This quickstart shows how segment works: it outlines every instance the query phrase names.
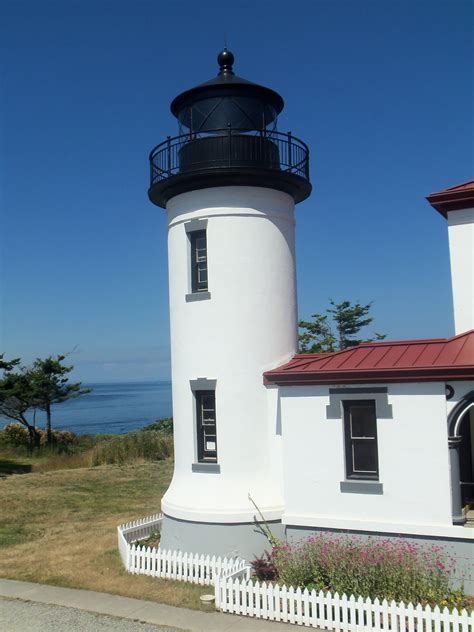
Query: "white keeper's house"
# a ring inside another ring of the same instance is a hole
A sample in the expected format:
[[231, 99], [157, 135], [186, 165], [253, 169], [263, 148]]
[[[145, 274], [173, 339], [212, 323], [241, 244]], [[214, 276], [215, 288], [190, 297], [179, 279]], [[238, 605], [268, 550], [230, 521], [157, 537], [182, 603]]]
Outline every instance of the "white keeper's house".
[[175, 463], [173, 480], [162, 501], [163, 523], [162, 548], [210, 554], [238, 554], [249, 559], [270, 546], [254, 524], [256, 513], [250, 495], [276, 535], [294, 541], [320, 530], [380, 537], [399, 537], [445, 545], [458, 559], [458, 572], [468, 592], [474, 593], [474, 521], [469, 520], [474, 493], [474, 181], [431, 194], [427, 201], [447, 219], [451, 264], [456, 335], [451, 338], [367, 343], [337, 353], [298, 355], [295, 256], [295, 205], [310, 195], [309, 149], [301, 140], [277, 130], [277, 119], [285, 104], [277, 92], [234, 75], [232, 53], [226, 49], [218, 55], [219, 72], [216, 78], [183, 92], [172, 101], [171, 110], [178, 121], [180, 135], [167, 139], [151, 152], [150, 200], [167, 211]]

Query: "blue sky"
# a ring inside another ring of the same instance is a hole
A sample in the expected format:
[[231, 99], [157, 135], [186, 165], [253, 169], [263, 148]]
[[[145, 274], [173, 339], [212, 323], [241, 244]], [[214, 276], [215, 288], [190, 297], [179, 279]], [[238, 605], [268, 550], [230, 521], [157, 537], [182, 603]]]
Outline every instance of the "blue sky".
[[147, 200], [147, 155], [150, 148], [178, 129], [168, 107], [175, 94], [217, 74], [216, 55], [223, 46], [224, 33], [236, 58], [236, 73], [280, 91], [287, 103], [278, 127], [304, 139], [311, 147], [313, 194], [297, 210], [297, 253], [299, 308], [302, 319], [326, 308], [329, 298], [374, 302], [375, 329], [394, 339], [450, 336], [453, 332], [452, 309], [446, 222], [424, 199], [428, 193], [472, 178], [472, 6], [470, 2], [408, 1], [286, 1], [193, 2], [76, 0], [34, 2], [3, 0], [0, 10], [1, 75], [0, 82], [1, 348], [10, 356], [21, 356], [26, 363], [37, 356], [70, 351], [77, 378], [89, 381], [163, 379], [169, 376], [169, 331], [165, 215]]

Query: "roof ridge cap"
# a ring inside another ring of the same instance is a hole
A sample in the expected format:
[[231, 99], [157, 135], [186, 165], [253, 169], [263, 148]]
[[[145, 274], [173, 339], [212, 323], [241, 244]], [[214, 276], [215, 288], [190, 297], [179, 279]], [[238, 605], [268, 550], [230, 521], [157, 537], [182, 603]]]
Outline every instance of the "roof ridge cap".
[[440, 342], [444, 342], [451, 339], [449, 338], [431, 338], [427, 339], [422, 339], [400, 340], [393, 340], [366, 342], [361, 343], [353, 348], [373, 346], [381, 346], [379, 347], [388, 346], [402, 345], [413, 344], [433, 343]]
[[470, 180], [445, 188], [435, 192], [430, 193], [428, 197], [444, 194], [452, 191], [456, 191], [456, 190], [466, 186], [472, 184], [474, 189], [474, 180]]

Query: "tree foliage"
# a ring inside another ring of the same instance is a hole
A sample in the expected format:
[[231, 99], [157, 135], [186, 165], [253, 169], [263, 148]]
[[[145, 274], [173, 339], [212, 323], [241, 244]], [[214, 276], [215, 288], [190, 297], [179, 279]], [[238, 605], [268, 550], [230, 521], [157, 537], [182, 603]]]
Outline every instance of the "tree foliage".
[[373, 338], [365, 339], [355, 337], [361, 329], [371, 324], [374, 319], [369, 315], [372, 304], [363, 305], [346, 300], [336, 304], [331, 298], [330, 303], [331, 307], [326, 310], [326, 314], [312, 314], [312, 321], [300, 321], [299, 326], [302, 332], [299, 336], [301, 353], [313, 353], [334, 352], [358, 345], [362, 342], [370, 342], [384, 339], [385, 335], [375, 333]]
[[59, 355], [55, 357], [50, 356], [44, 359], [37, 358], [28, 372], [34, 393], [35, 407], [46, 412], [46, 430], [49, 444], [52, 442], [52, 429], [51, 406], [56, 403], [61, 403], [68, 400], [90, 392], [90, 389], [85, 389], [81, 388], [81, 382], [70, 384], [68, 380], [68, 374], [73, 370], [74, 366], [66, 366], [62, 364], [66, 357], [65, 355]]
[[[33, 423], [30, 423], [26, 416], [27, 411], [34, 408], [34, 394], [31, 383], [26, 370], [22, 368], [16, 372], [12, 372], [13, 367], [20, 363], [15, 363], [14, 365], [4, 369], [5, 372], [3, 377], [0, 381], [0, 415], [14, 420], [19, 423], [27, 429], [29, 434], [29, 438], [30, 448], [39, 446], [40, 436]], [[2, 363], [7, 364], [3, 359], [2, 357]]]
[[29, 421], [27, 415], [28, 411], [42, 410], [46, 412], [46, 431], [48, 444], [53, 442], [52, 419], [51, 406], [86, 393], [91, 390], [81, 388], [81, 383], [69, 384], [68, 375], [74, 367], [63, 365], [66, 355], [50, 356], [45, 359], [38, 358], [30, 367], [20, 366], [20, 359], [7, 361], [2, 353], [0, 357], [0, 369], [3, 369], [3, 376], [0, 380], [0, 415], [16, 421], [28, 430], [30, 447], [37, 447], [40, 443], [40, 434], [36, 428], [34, 422]]

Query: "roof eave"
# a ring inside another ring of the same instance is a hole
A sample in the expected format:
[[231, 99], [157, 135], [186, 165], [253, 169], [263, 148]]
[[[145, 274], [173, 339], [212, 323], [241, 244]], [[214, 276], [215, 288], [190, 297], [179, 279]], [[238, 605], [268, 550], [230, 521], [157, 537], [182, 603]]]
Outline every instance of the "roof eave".
[[426, 198], [433, 208], [439, 212], [443, 217], [447, 218], [447, 214], [449, 211], [460, 210], [474, 207], [474, 189], [470, 190], [464, 190], [447, 192], [433, 193]]
[[461, 367], [443, 367], [388, 370], [354, 371], [288, 372], [272, 372], [264, 373], [264, 385], [272, 385], [289, 386], [367, 383], [422, 382], [440, 382], [448, 380], [457, 381], [474, 379], [474, 366], [463, 366]]

